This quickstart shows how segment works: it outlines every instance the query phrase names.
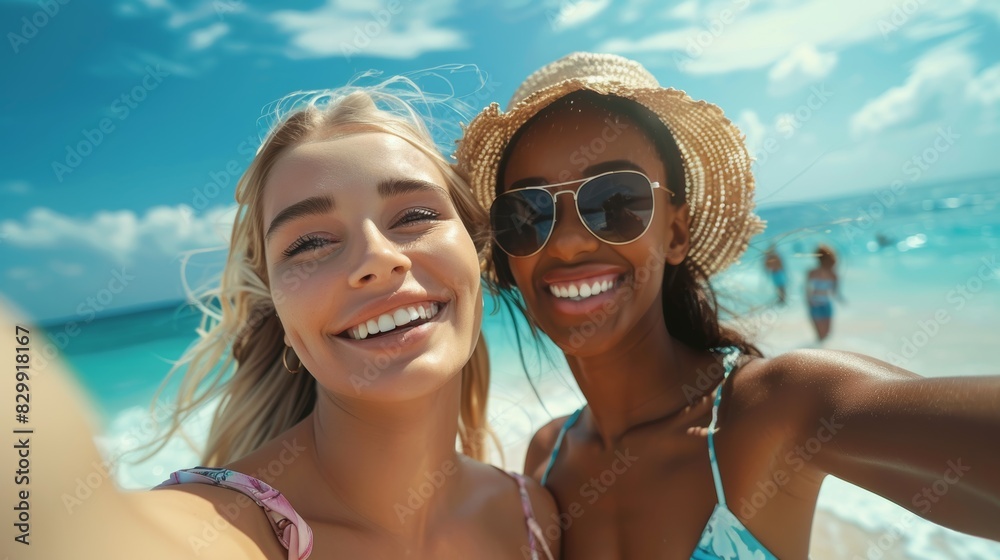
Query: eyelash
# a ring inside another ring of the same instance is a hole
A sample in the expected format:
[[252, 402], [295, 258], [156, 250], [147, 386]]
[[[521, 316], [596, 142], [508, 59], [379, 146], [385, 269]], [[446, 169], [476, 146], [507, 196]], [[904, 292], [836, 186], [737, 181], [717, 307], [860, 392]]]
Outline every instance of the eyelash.
[[[298, 238], [295, 242], [282, 252], [286, 257], [290, 257], [309, 249], [316, 249], [334, 241], [312, 234]], [[433, 220], [440, 216], [440, 213], [426, 208], [413, 208], [406, 211], [395, 224], [398, 226], [405, 226], [425, 220]]]
[[287, 257], [291, 257], [307, 249], [317, 249], [323, 246], [323, 242], [330, 242], [330, 240], [311, 234], [299, 238], [295, 241], [286, 249], [282, 253]]
[[396, 225], [407, 225], [424, 220], [433, 220], [440, 216], [440, 213], [427, 208], [411, 208], [404, 213], [396, 223]]

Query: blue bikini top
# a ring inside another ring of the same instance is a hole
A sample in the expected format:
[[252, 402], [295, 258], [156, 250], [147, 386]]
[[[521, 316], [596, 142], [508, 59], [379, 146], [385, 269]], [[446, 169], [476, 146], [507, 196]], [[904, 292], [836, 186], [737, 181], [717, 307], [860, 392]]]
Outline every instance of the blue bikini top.
[[[718, 501], [703, 531], [696, 548], [691, 556], [692, 560], [778, 560], [775, 556], [748, 530], [731, 510], [727, 507], [714, 446], [714, 436], [722, 393], [721, 386], [715, 397], [711, 422], [708, 429], [708, 450]], [[568, 418], [560, 431], [541, 482], [545, 486], [559, 452], [566, 433], [577, 421], [585, 407], [581, 407]], [[733, 346], [717, 350], [723, 354], [724, 378], [728, 378], [739, 356], [739, 350]]]

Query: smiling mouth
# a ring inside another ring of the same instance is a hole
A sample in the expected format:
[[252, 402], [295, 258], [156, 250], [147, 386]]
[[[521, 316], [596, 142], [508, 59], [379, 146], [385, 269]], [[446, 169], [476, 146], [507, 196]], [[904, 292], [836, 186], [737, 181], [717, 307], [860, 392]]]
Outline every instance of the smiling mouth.
[[402, 306], [391, 311], [369, 319], [338, 334], [336, 336], [353, 340], [363, 340], [380, 337], [403, 328], [413, 328], [431, 321], [438, 315], [445, 305], [444, 303], [434, 302], [426, 302], [419, 304]]
[[625, 274], [605, 274], [589, 278], [564, 282], [556, 282], [547, 284], [548, 292], [557, 299], [565, 299], [576, 302], [585, 300], [602, 294], [617, 288], [625, 282]]

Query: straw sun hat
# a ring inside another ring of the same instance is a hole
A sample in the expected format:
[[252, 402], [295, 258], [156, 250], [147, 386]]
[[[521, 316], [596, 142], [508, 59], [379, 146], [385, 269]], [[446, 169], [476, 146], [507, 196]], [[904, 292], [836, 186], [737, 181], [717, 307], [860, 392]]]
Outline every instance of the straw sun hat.
[[702, 101], [694, 101], [683, 91], [661, 87], [653, 75], [637, 62], [616, 55], [575, 52], [541, 68], [528, 77], [517, 90], [504, 113], [495, 101], [470, 122], [455, 154], [460, 172], [466, 176], [479, 203], [488, 210], [496, 195], [495, 189], [501, 158], [511, 138], [531, 117], [556, 100], [580, 89], [633, 100], [655, 113], [675, 137], [684, 164], [686, 197], [691, 209], [691, 246], [687, 262], [711, 277], [737, 260], [746, 249], [750, 238], [764, 229], [764, 223], [753, 211], [754, 179], [751, 170], [751, 160], [741, 133], [718, 106]]

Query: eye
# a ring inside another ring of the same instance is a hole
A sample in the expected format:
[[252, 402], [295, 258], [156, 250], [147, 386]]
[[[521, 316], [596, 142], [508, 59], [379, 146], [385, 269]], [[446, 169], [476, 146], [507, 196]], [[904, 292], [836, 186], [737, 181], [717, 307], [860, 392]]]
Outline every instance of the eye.
[[394, 226], [403, 226], [430, 220], [436, 220], [440, 215], [440, 213], [434, 210], [427, 208], [410, 208], [403, 212], [402, 216], [395, 222]]
[[332, 243], [335, 243], [335, 241], [316, 235], [306, 235], [294, 241], [288, 248], [283, 251], [283, 255], [290, 257], [303, 252], [311, 250], [315, 250]]

